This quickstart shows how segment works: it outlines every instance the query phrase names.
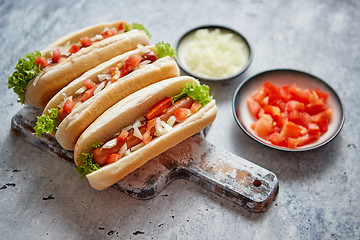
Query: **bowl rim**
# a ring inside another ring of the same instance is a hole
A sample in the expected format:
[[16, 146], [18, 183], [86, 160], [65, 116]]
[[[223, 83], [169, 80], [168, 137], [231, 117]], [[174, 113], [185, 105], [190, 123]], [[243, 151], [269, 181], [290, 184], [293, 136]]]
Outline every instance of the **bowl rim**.
[[[237, 124], [247, 136], [259, 143], [270, 148], [282, 151], [293, 152], [300, 152], [313, 150], [321, 147], [332, 141], [339, 134], [343, 127], [345, 122], [345, 116], [346, 114], [344, 106], [337, 92], [332, 88], [330, 84], [319, 78], [307, 72], [290, 68], [274, 68], [276, 69], [271, 69], [260, 72], [254, 75], [249, 77], [240, 83], [236, 89], [233, 96], [232, 103], [232, 112], [235, 120]], [[341, 112], [341, 120], [336, 132], [324, 141], [312, 147], [304, 148], [298, 148], [292, 149], [271, 144], [265, 142], [258, 139], [243, 126], [238, 117], [236, 108], [238, 104], [239, 95], [240, 89], [247, 84], [252, 80], [257, 78], [262, 75], [273, 72], [292, 72], [298, 74], [306, 75], [327, 87], [332, 93], [336, 101], [339, 105]]]
[[247, 62], [240, 68], [238, 72], [234, 74], [227, 77], [218, 78], [204, 77], [192, 72], [188, 69], [182, 64], [178, 54], [176, 54], [175, 59], [175, 60], [179, 66], [185, 73], [194, 77], [198, 79], [204, 80], [215, 81], [220, 81], [229, 80], [234, 78], [242, 74], [248, 69], [251, 64], [253, 60], [253, 50], [248, 40], [238, 31], [230, 27], [223, 25], [210, 24], [206, 24], [191, 28], [192, 29], [188, 30], [179, 37], [175, 44], [176, 52], [178, 53], [179, 46], [181, 43], [183, 39], [184, 39], [192, 33], [200, 29], [215, 29], [217, 28], [229, 31], [237, 35], [241, 38], [242, 38], [246, 45], [249, 51], [249, 57]]

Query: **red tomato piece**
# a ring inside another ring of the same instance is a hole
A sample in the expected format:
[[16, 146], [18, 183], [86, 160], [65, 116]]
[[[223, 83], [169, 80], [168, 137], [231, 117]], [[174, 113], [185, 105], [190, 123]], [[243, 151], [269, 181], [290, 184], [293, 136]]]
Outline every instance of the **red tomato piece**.
[[35, 63], [38, 65], [42, 65], [40, 66], [45, 67], [49, 64], [48, 63], [45, 58], [41, 56], [37, 56], [35, 60]]
[[202, 106], [199, 102], [195, 101], [192, 105], [190, 109], [190, 112], [193, 114], [199, 111], [199, 110]]
[[121, 158], [121, 154], [119, 153], [113, 153], [109, 155], [108, 155], [106, 159], [106, 164], [110, 164], [115, 162], [119, 160]]
[[260, 112], [261, 107], [259, 103], [255, 100], [252, 98], [248, 98], [247, 101], [247, 105], [250, 112], [252, 116], [254, 116], [256, 119], [258, 115], [259, 110]]
[[324, 92], [323, 92], [317, 88], [314, 89], [316, 90], [314, 90], [319, 98], [324, 100], [325, 105], [326, 104], [328, 99], [329, 94], [328, 94]]
[[317, 99], [317, 100], [306, 105], [306, 111], [311, 115], [312, 115], [316, 114], [325, 110], [325, 105], [322, 99]]
[[281, 131], [281, 135], [286, 138], [297, 138], [307, 133], [307, 129], [296, 124], [292, 122], [288, 121], [284, 126], [282, 130]]
[[320, 128], [319, 128], [318, 124], [314, 123], [309, 123], [308, 130], [308, 134], [311, 135], [319, 135], [320, 132]]
[[302, 103], [298, 101], [294, 100], [291, 100], [286, 103], [286, 108], [285, 108], [287, 112], [296, 111], [303, 112], [305, 109], [305, 105]]
[[179, 122], [185, 121], [187, 119], [189, 111], [187, 108], [180, 108], [178, 109], [174, 112], [174, 113], [176, 120]]
[[148, 144], [152, 140], [152, 136], [153, 134], [152, 130], [155, 126], [156, 122], [156, 118], [153, 118], [147, 122], [146, 129], [145, 133], [142, 135], [142, 139], [144, 144]]
[[125, 130], [122, 130], [122, 131], [119, 136], [118, 135], [117, 141], [122, 142], [124, 142], [128, 136], [129, 134], [129, 132]]
[[255, 92], [252, 96], [252, 100], [253, 99], [260, 104], [263, 100], [266, 96], [267, 98], [268, 92], [264, 89], [266, 88], [262, 87], [260, 89]]
[[93, 86], [94, 88], [96, 84], [90, 79], [86, 79], [84, 82], [85, 87], [88, 89], [88, 90], [93, 88]]
[[118, 30], [121, 31], [125, 31], [125, 27], [126, 23], [124, 22], [120, 22], [118, 26]]
[[320, 136], [320, 133], [316, 135], [304, 134], [306, 135], [302, 136], [299, 138], [300, 140], [298, 144], [298, 147], [303, 146], [309, 144], [318, 140]]
[[288, 138], [287, 141], [287, 147], [293, 149], [295, 149], [298, 145], [299, 144], [301, 139], [299, 138]]
[[52, 58], [53, 62], [59, 62], [61, 58], [61, 53], [59, 49], [55, 49], [52, 54]]
[[68, 98], [65, 102], [63, 108], [62, 106], [63, 111], [64, 111], [69, 114], [70, 113], [71, 113], [73, 107], [72, 100], [71, 102]]
[[122, 70], [120, 78], [126, 75], [132, 71], [136, 69], [141, 61], [142, 57], [138, 54], [135, 54], [131, 56], [125, 61], [124, 66]]
[[254, 127], [254, 130], [255, 134], [262, 138], [267, 139], [268, 135], [274, 132], [275, 130], [273, 124], [273, 120], [271, 116], [267, 114], [264, 114], [260, 119], [256, 121], [256, 123]]
[[101, 34], [103, 38], [104, 39], [108, 38], [117, 34], [117, 30], [114, 28], [111, 29], [106, 31]]
[[273, 119], [275, 119], [280, 116], [281, 112], [279, 107], [270, 105], [265, 106], [263, 107], [265, 114], [267, 114], [271, 115]]
[[86, 37], [85, 38], [81, 38], [80, 41], [80, 45], [81, 43], [82, 47], [88, 47], [92, 45], [93, 43], [90, 38]]
[[67, 51], [71, 54], [73, 54], [79, 51], [80, 50], [79, 45], [78, 47], [75, 43], [74, 45], [72, 45], [70, 49]]
[[81, 98], [81, 102], [85, 102], [86, 101], [94, 95], [94, 91], [96, 90], [96, 87], [93, 87], [93, 88], [86, 90], [83, 94]]
[[285, 140], [286, 140], [280, 133], [276, 132], [275, 132], [271, 134], [270, 134], [268, 138], [268, 139], [272, 144], [281, 146], [285, 146]]
[[160, 115], [170, 106], [172, 101], [172, 97], [165, 97], [165, 98], [156, 103], [148, 112], [146, 116], [147, 119], [151, 119], [156, 117]]

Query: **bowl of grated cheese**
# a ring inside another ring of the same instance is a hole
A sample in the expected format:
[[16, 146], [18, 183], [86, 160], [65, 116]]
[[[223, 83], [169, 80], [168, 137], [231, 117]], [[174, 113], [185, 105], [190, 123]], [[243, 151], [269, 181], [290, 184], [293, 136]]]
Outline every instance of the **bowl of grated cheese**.
[[194, 28], [182, 35], [182, 36], [176, 45], [177, 55], [175, 58], [181, 69], [188, 74], [200, 79], [207, 80], [226, 80], [234, 78], [243, 73], [249, 66], [252, 60], [252, 53], [250, 45], [246, 39], [238, 32], [228, 27], [217, 25], [207, 25]]

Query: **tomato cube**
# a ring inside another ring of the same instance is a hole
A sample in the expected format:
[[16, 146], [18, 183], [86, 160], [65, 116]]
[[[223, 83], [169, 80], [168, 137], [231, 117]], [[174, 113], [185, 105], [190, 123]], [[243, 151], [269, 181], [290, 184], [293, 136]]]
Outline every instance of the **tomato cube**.
[[116, 162], [121, 158], [121, 154], [119, 153], [113, 153], [109, 155], [108, 155], [106, 159], [106, 163], [109, 164]]
[[59, 62], [61, 58], [61, 53], [59, 49], [55, 49], [52, 54], [52, 61], [55, 62]]
[[88, 47], [92, 45], [94, 43], [89, 39], [91, 38], [86, 37], [85, 38], [81, 38], [80, 41], [80, 45], [81, 43], [82, 47]]
[[252, 98], [248, 98], [247, 101], [247, 105], [252, 116], [254, 116], [256, 119], [258, 115], [258, 113], [261, 108], [260, 104]]
[[281, 131], [281, 135], [286, 138], [296, 138], [302, 135], [306, 134], [307, 130], [306, 128], [302, 127], [301, 126], [289, 121], [284, 125], [284, 126], [282, 130]]
[[70, 54], [73, 54], [79, 51], [80, 50], [79, 46], [78, 46], [75, 44], [73, 45], [72, 46], [68, 51]]
[[256, 123], [254, 127], [254, 130], [255, 134], [262, 138], [267, 139], [268, 135], [274, 132], [275, 130], [273, 124], [273, 120], [271, 116], [267, 114], [264, 114], [260, 119], [256, 121]]
[[185, 121], [187, 119], [189, 112], [190, 111], [186, 108], [181, 108], [177, 109], [174, 113], [176, 120], [179, 122]]

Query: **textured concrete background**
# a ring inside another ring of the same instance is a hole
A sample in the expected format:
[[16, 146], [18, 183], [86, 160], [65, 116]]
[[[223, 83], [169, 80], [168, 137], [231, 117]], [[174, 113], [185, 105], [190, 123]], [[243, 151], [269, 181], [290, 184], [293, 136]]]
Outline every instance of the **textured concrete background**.
[[[358, 161], [360, 137], [358, 98], [360, 78], [359, 56], [360, 48], [360, 4], [357, 0], [277, 1], [250, 0], [198, 1], [90, 1], [80, 0], [75, 3], [68, 1], [20, 1], [0, 0], [1, 57], [0, 108], [0, 149], [1, 153], [0, 174], [0, 189], [0, 239], [357, 239], [360, 235], [360, 200], [359, 179], [360, 169]], [[280, 191], [275, 201], [266, 213], [252, 213], [194, 184], [184, 180], [175, 181], [156, 197], [145, 201], [136, 200], [112, 188], [101, 192], [93, 190], [85, 180], [80, 181], [79, 176], [73, 167], [12, 135], [10, 131], [11, 118], [22, 106], [16, 102], [17, 96], [7, 89], [7, 77], [11, 75], [18, 58], [31, 51], [39, 50], [62, 35], [85, 26], [118, 19], [143, 23], [152, 33], [152, 44], [163, 40], [174, 44], [182, 33], [195, 26], [206, 24], [220, 24], [234, 28], [246, 36], [255, 51], [253, 63], [244, 75], [227, 82], [208, 82], [218, 102], [219, 113], [206, 138], [217, 146], [247, 159], [274, 172], [280, 180]], [[346, 112], [346, 123], [340, 135], [328, 145], [314, 151], [299, 153], [286, 153], [267, 148], [250, 139], [237, 127], [231, 112], [232, 95], [239, 83], [246, 78], [265, 70], [275, 68], [292, 68], [311, 73], [324, 80], [336, 90], [343, 102]]]

